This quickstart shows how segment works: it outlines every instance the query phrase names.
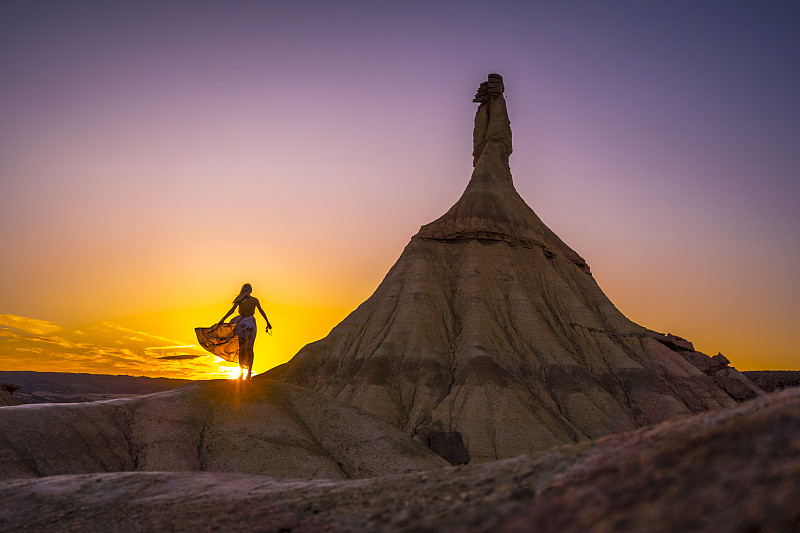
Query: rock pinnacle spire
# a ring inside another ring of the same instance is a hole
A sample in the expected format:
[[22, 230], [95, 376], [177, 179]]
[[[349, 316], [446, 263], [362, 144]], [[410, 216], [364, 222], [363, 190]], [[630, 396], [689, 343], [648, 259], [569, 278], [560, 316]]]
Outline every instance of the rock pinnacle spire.
[[498, 74], [489, 74], [487, 82], [482, 82], [473, 101], [480, 103], [475, 119], [475, 124], [473, 134], [473, 167], [477, 166], [483, 153], [486, 152], [488, 158], [498, 158], [500, 162], [505, 168], [504, 176], [511, 180], [510, 168], [508, 166], [509, 157], [512, 151], [512, 141], [511, 130], [505, 100], [503, 96], [504, 86], [502, 77]]
[[503, 78], [498, 74], [489, 74], [488, 81], [481, 83], [474, 100], [480, 104], [476, 112], [473, 136], [473, 173], [465, 191], [456, 204], [444, 215], [435, 221], [422, 227], [416, 237], [426, 239], [443, 240], [479, 239], [504, 241], [511, 244], [544, 249], [545, 254], [562, 254], [589, 275], [590, 270], [584, 259], [568, 246], [544, 224], [519, 195], [514, 186], [509, 161], [512, 150], [512, 135], [506, 102], [503, 95], [504, 87]]

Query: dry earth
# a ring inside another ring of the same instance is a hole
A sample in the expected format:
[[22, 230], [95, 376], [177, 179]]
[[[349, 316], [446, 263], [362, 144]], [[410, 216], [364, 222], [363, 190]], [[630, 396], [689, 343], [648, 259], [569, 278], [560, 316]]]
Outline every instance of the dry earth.
[[0, 479], [65, 474], [131, 471], [217, 471], [311, 478], [361, 478], [442, 467], [447, 463], [420, 444], [411, 440], [384, 422], [366, 413], [340, 404], [322, 395], [292, 385], [267, 380], [241, 383], [235, 380], [199, 381], [167, 392], [117, 400], [68, 404], [32, 404], [0, 408]]
[[240, 474], [197, 472], [189, 473], [145, 472], [70, 475], [33, 479], [8, 479], [0, 489], [0, 530], [7, 531], [462, 531], [538, 531], [641, 532], [664, 531], [787, 532], [800, 530], [800, 390], [795, 389], [762, 396], [739, 406], [675, 419], [654, 426], [555, 449], [549, 452], [476, 465], [350, 481], [317, 480], [303, 481]]

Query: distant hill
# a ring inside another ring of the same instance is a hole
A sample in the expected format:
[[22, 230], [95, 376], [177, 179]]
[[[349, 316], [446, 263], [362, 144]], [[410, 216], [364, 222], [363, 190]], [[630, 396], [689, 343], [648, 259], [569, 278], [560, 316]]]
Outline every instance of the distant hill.
[[800, 386], [800, 371], [796, 370], [781, 370], [777, 371], [747, 371], [743, 372], [746, 376], [750, 380], [761, 388], [766, 392], [770, 392], [787, 388]]
[[26, 371], [0, 371], [0, 383], [7, 383], [19, 386], [13, 393], [14, 398], [23, 403], [64, 403], [93, 401], [154, 393], [169, 390], [191, 382], [191, 380], [164, 378], [151, 378], [142, 376], [104, 375], [81, 373], [42, 372]]

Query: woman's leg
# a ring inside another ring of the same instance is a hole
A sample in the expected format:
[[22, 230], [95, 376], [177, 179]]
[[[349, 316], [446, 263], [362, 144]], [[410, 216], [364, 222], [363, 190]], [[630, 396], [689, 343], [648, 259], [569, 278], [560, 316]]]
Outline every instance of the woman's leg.
[[240, 376], [243, 375], [245, 365], [248, 369], [247, 380], [251, 378], [254, 355], [253, 351], [256, 334], [255, 323], [254, 319], [247, 317], [239, 326], [238, 338], [239, 342], [239, 362], [241, 369]]
[[246, 346], [247, 348], [247, 365], [248, 369], [247, 380], [249, 381], [251, 378], [252, 370], [254, 359], [254, 344], [256, 331], [253, 329], [250, 336], [248, 337]]
[[240, 368], [240, 373], [238, 378], [241, 382], [244, 376], [244, 368], [247, 362], [247, 336], [241, 333], [238, 335], [239, 349], [238, 361]]
[[[249, 343], [242, 346], [240, 358], [241, 364], [245, 367], [247, 367], [247, 380], [250, 380], [251, 376], [254, 356], [252, 343]], [[243, 367], [242, 374], [244, 371]]]

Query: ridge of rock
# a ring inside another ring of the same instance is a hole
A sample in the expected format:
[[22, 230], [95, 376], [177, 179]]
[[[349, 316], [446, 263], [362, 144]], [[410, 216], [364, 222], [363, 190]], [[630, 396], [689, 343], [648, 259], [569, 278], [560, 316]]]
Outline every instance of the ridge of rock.
[[33, 404], [0, 408], [0, 479], [106, 472], [151, 471], [206, 471], [247, 473], [289, 478], [319, 478], [340, 479], [361, 478], [424, 470], [446, 466], [445, 462], [423, 446], [374, 416], [311, 391], [285, 383], [266, 380], [242, 384], [232, 380], [196, 382], [165, 392], [130, 398], [73, 404]]

